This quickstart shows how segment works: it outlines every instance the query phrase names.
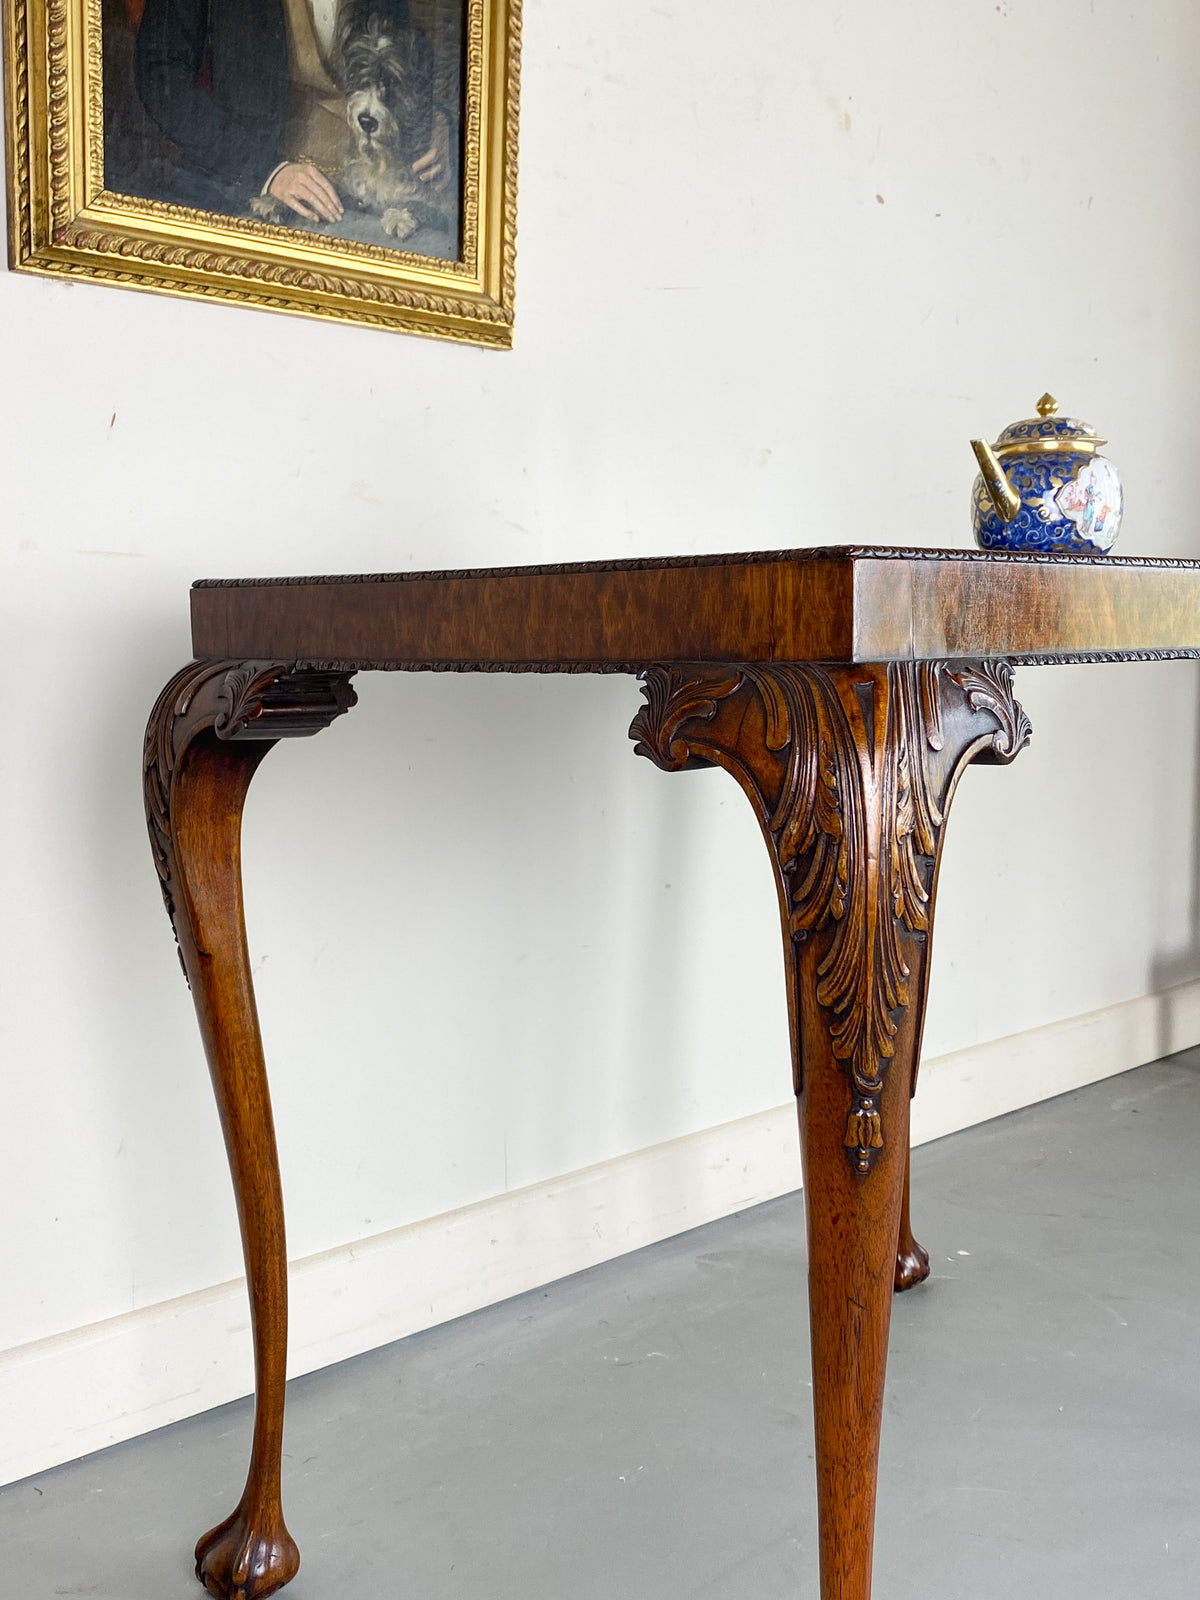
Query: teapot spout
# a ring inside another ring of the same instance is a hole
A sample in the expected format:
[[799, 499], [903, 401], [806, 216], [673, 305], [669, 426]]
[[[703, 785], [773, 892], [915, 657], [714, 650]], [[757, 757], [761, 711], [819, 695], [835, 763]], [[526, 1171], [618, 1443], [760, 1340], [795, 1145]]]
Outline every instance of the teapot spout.
[[1012, 522], [1021, 506], [1021, 497], [1011, 486], [992, 447], [983, 440], [976, 439], [969, 441], [979, 465], [984, 484], [997, 514], [1004, 523]]

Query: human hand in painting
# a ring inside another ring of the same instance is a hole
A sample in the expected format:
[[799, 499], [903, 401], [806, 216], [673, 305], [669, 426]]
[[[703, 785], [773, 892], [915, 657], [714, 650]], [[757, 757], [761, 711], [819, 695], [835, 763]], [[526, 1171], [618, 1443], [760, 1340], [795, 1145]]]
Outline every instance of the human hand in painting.
[[316, 166], [306, 162], [288, 162], [279, 168], [267, 184], [265, 193], [300, 216], [312, 221], [336, 222], [342, 219], [344, 210], [341, 200], [331, 182]]
[[450, 128], [449, 121], [445, 113], [439, 109], [435, 109], [433, 117], [433, 142], [429, 150], [411, 164], [413, 172], [419, 180], [439, 192], [444, 191], [449, 183], [451, 174]]
[[[279, 168], [267, 184], [265, 194], [310, 221], [339, 222], [344, 214], [344, 207], [333, 184], [314, 164], [306, 162], [288, 162]], [[428, 150], [411, 165], [414, 175], [434, 191], [441, 192], [447, 188], [451, 173], [450, 136], [449, 120], [441, 110], [435, 110], [433, 120], [433, 142]]]

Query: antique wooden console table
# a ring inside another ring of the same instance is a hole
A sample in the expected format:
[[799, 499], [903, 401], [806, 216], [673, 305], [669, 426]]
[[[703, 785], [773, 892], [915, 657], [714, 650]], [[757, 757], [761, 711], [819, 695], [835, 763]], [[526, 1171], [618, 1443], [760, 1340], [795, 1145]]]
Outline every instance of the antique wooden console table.
[[992, 556], [848, 547], [822, 550], [470, 572], [199, 583], [191, 590], [194, 661], [168, 683], [152, 712], [145, 746], [145, 793], [152, 849], [207, 1050], [233, 1176], [251, 1296], [257, 1403], [249, 1476], [237, 1509], [197, 1544], [197, 1573], [214, 1595], [248, 1600], [271, 1593], [296, 1574], [300, 1557], [283, 1519], [280, 1491], [286, 1336], [286, 1255], [277, 1155], [243, 919], [239, 852], [242, 803], [257, 766], [278, 738], [314, 734], [355, 703], [349, 677], [359, 670], [621, 672], [641, 674], [645, 701], [630, 730], [639, 752], [670, 772], [715, 763], [739, 782], [760, 821], [778, 885], [807, 1215], [822, 1600], [869, 1600], [877, 1465], [891, 1294], [925, 1277], [929, 1260], [908, 1229], [908, 1127], [921, 1039], [940, 840], [956, 781], [971, 761], [1008, 763], [1029, 739], [1030, 725], [1012, 693], [1012, 663], [1163, 657], [1200, 654], [1200, 562]]

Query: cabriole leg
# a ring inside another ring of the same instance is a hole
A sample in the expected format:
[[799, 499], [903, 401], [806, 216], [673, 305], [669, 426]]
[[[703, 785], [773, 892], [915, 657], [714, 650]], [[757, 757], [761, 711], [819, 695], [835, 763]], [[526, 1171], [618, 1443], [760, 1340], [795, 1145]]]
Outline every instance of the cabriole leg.
[[1030, 737], [1027, 719], [1012, 698], [1008, 663], [930, 663], [851, 666], [800, 664], [656, 667], [645, 674], [646, 705], [630, 729], [639, 750], [669, 771], [715, 763], [733, 774], [756, 809], [773, 864], [782, 919], [807, 1219], [822, 1600], [870, 1600], [876, 1480], [891, 1303], [905, 1212], [910, 1097], [919, 1049], [938, 847], [957, 778], [973, 758], [1009, 761]]
[[148, 724], [144, 770], [148, 826], [162, 888], [192, 992], [221, 1119], [239, 1215], [250, 1297], [256, 1377], [256, 1411], [249, 1473], [241, 1499], [231, 1516], [201, 1539], [195, 1549], [197, 1577], [221, 1600], [259, 1600], [286, 1584], [299, 1569], [299, 1552], [284, 1523], [280, 1481], [286, 1369], [287, 1271], [283, 1205], [270, 1099], [255, 1002], [243, 915], [240, 850], [242, 807], [254, 772], [279, 736], [315, 733], [355, 701], [347, 674], [291, 673], [283, 663], [221, 661], [194, 664], [173, 678], [160, 697]]

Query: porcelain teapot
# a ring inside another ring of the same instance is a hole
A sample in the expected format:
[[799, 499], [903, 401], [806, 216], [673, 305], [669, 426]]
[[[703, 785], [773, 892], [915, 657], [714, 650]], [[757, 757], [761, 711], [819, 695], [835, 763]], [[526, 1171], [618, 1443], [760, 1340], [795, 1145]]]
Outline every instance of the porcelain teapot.
[[1096, 452], [1105, 443], [1087, 423], [1058, 415], [1058, 402], [1048, 393], [1037, 402], [1037, 415], [1006, 427], [992, 446], [979, 439], [970, 442], [980, 467], [972, 492], [973, 531], [981, 549], [1055, 553], [1106, 554], [1112, 547], [1119, 531], [1123, 507], [1121, 483], [1114, 463]]

